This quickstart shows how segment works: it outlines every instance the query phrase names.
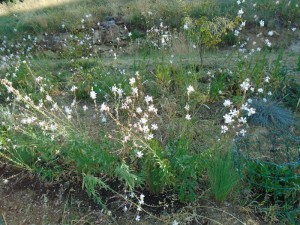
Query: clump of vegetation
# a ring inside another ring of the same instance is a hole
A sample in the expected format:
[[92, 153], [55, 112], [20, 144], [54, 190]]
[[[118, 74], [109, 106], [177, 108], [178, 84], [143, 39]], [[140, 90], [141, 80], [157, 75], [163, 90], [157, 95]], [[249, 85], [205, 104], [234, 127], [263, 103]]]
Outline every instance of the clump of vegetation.
[[224, 202], [233, 191], [237, 184], [239, 180], [239, 176], [235, 170], [234, 165], [233, 155], [229, 152], [219, 146], [217, 147], [221, 148], [216, 150], [212, 154], [212, 158], [208, 162], [207, 170], [210, 187], [211, 194], [216, 200], [220, 202]]
[[272, 129], [276, 127], [281, 130], [285, 130], [292, 126], [296, 126], [298, 122], [297, 121], [293, 113], [289, 110], [281, 106], [276, 102], [272, 101], [265, 101], [261, 99], [256, 99], [251, 102], [251, 106], [252, 106], [256, 109], [256, 113], [250, 117], [250, 121], [251, 121], [256, 124]]

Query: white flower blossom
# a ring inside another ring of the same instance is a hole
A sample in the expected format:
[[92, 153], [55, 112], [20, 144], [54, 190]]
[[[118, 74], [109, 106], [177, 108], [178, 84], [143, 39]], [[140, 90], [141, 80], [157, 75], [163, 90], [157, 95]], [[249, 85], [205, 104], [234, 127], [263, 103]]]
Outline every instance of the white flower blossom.
[[156, 124], [151, 124], [151, 130], [158, 130], [158, 125]]
[[225, 133], [229, 130], [227, 126], [226, 125], [222, 125], [221, 128], [221, 133]]
[[238, 16], [240, 16], [241, 17], [244, 13], [243, 9], [240, 9], [238, 12]]
[[235, 121], [233, 120], [231, 115], [227, 114], [226, 113], [223, 117], [224, 119], [224, 123], [229, 124], [230, 124]]
[[247, 123], [247, 121], [246, 117], [242, 117], [238, 119], [238, 122], [245, 124]]
[[273, 32], [272, 30], [268, 32], [268, 34], [269, 36], [273, 36], [274, 32], [274, 30]]
[[185, 119], [190, 120], [191, 120], [191, 115], [189, 114], [188, 113], [185, 117]]
[[264, 27], [265, 22], [262, 20], [260, 20], [259, 23], [260, 23], [260, 27]]
[[94, 101], [96, 98], [97, 93], [96, 92], [92, 90], [90, 93], [90, 96]]
[[142, 114], [143, 109], [142, 111], [141, 107], [137, 107], [136, 112], [140, 114], [141, 112]]
[[135, 84], [136, 81], [134, 77], [132, 77], [131, 79], [130, 77], [129, 83], [132, 87], [134, 83]]
[[228, 99], [226, 99], [223, 104], [225, 107], [230, 107], [232, 104], [232, 102]]
[[246, 131], [247, 130], [243, 129], [239, 132], [242, 136], [245, 136]]
[[179, 225], [179, 224], [175, 219], [172, 223], [172, 225]]
[[105, 104], [107, 103], [102, 103], [100, 108], [100, 112], [102, 112], [109, 111], [109, 107]]
[[153, 100], [152, 96], [147, 95], [146, 97], [145, 95], [145, 101], [148, 105], [149, 102], [153, 102]]
[[193, 86], [191, 85], [189, 85], [187, 89], [187, 93], [188, 95], [193, 92], [195, 91]]
[[256, 112], [254, 108], [250, 108], [248, 111], [248, 116], [250, 116], [256, 113]]
[[140, 151], [136, 151], [138, 152], [136, 154], [138, 158], [142, 158], [144, 154]]

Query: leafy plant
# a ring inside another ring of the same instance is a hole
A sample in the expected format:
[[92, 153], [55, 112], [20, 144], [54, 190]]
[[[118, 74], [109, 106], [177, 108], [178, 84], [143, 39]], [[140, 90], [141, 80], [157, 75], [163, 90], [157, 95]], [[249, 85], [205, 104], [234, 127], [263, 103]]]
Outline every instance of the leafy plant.
[[238, 19], [233, 20], [223, 17], [215, 17], [211, 20], [204, 16], [199, 19], [195, 20], [187, 17], [184, 22], [185, 22], [187, 36], [191, 41], [197, 45], [199, 52], [201, 62], [201, 66], [203, 66], [203, 57], [205, 49], [210, 49], [208, 48], [216, 47], [218, 43], [222, 42], [222, 36], [228, 32], [233, 30], [237, 24]]
[[187, 137], [183, 138], [183, 137], [175, 141], [170, 143], [167, 150], [170, 155], [170, 159], [172, 167], [172, 172], [173, 170], [175, 175], [174, 180], [174, 189], [178, 194], [180, 201], [185, 202], [189, 201], [190, 202], [195, 201], [197, 196], [196, 190], [202, 174], [204, 170], [205, 161], [205, 157], [200, 153], [192, 152], [189, 139]]
[[255, 200], [258, 202], [261, 209], [265, 207], [269, 209], [273, 208], [276, 209], [273, 213], [276, 217], [287, 220], [292, 224], [297, 224], [300, 220], [300, 212], [299, 214], [300, 204], [299, 200], [300, 194], [298, 188], [300, 184], [300, 176], [298, 172], [299, 167], [299, 163], [283, 164], [275, 164], [258, 160], [252, 160], [249, 164], [247, 170], [247, 176], [250, 183], [250, 186], [254, 192], [258, 194], [263, 197]]

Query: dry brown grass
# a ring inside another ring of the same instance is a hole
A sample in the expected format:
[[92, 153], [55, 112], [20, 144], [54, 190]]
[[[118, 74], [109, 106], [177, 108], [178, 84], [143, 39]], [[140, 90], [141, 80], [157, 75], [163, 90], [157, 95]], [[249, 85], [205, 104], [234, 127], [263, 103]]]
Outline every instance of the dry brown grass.
[[50, 7], [62, 5], [68, 3], [74, 2], [77, 0], [27, 0], [23, 2], [19, 2], [16, 4], [0, 4], [0, 15], [6, 15], [12, 13], [17, 13], [30, 11]]

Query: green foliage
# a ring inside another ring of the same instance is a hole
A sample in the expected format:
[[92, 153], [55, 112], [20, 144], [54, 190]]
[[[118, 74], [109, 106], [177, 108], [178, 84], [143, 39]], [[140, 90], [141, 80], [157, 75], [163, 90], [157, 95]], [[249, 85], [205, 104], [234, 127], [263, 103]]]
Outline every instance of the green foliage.
[[[297, 224], [300, 220], [300, 204], [299, 200], [300, 196], [299, 188], [300, 182], [299, 166], [299, 162], [297, 163], [277, 165], [269, 162], [258, 161], [252, 160], [254, 161], [249, 162], [247, 175], [252, 189], [255, 193], [258, 193], [263, 197], [256, 200], [260, 205], [261, 209], [265, 207], [270, 209], [273, 208], [277, 209], [273, 213], [277, 217], [287, 220], [292, 224]], [[269, 196], [265, 199], [264, 196]]]
[[106, 190], [108, 190], [110, 189], [106, 182], [101, 179], [101, 178], [88, 174], [83, 174], [83, 182], [82, 186], [86, 191], [89, 196], [94, 199], [96, 203], [100, 205], [104, 208], [106, 208], [106, 206], [102, 198], [99, 194], [97, 189], [102, 188]]
[[146, 156], [146, 158], [143, 163], [143, 175], [145, 183], [149, 188], [150, 191], [157, 194], [163, 192], [164, 189], [172, 184], [174, 175], [169, 161], [165, 156], [165, 154], [162, 148], [158, 142], [154, 141], [150, 143], [152, 151], [151, 153]]
[[174, 178], [174, 189], [178, 194], [180, 201], [185, 202], [191, 202], [196, 200], [197, 196], [196, 189], [197, 191], [198, 184], [204, 169], [205, 161], [205, 157], [200, 153], [192, 152], [190, 147], [190, 143], [188, 138], [181, 138], [175, 142], [170, 144], [167, 149], [170, 155], [170, 160], [173, 172], [176, 176]]
[[133, 173], [134, 171], [124, 162], [117, 167], [116, 166], [115, 172], [116, 178], [117, 176], [120, 181], [124, 181], [125, 185], [128, 189], [130, 191], [134, 191], [134, 190], [137, 185], [135, 184], [139, 184], [138, 176]]
[[203, 65], [203, 58], [204, 50], [209, 48], [216, 47], [222, 40], [222, 36], [227, 34], [228, 31], [231, 31], [237, 26], [239, 19], [232, 20], [225, 17], [215, 17], [211, 20], [204, 16], [199, 19], [195, 20], [188, 17], [185, 19], [184, 23], [188, 26], [187, 31], [187, 37], [194, 43], [198, 46], [201, 61], [201, 65]]
[[234, 168], [234, 163], [232, 154], [229, 152], [218, 152], [223, 149], [220, 149], [212, 153], [212, 157], [209, 161], [208, 159], [207, 170], [210, 189], [212, 195], [216, 200], [220, 202], [224, 202], [228, 197], [228, 196], [236, 186], [239, 180], [238, 174], [236, 172]]

